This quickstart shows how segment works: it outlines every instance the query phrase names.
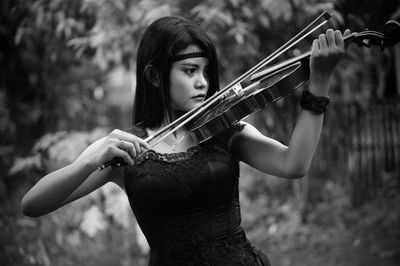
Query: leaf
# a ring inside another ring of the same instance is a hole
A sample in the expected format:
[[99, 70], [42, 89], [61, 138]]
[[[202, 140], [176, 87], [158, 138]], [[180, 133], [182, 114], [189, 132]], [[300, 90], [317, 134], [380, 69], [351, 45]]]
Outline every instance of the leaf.
[[14, 42], [16, 45], [20, 44], [21, 40], [22, 39], [25, 32], [25, 28], [21, 27], [20, 26], [17, 30], [16, 34], [14, 38]]
[[33, 153], [36, 153], [47, 150], [49, 147], [59, 139], [67, 135], [68, 133], [65, 131], [61, 131], [54, 133], [50, 133], [46, 134], [39, 139], [34, 146], [33, 150]]
[[115, 222], [119, 224], [125, 228], [129, 228], [132, 224], [133, 215], [127, 198], [125, 193], [121, 189], [115, 185], [110, 183], [100, 188], [105, 195], [105, 214], [111, 216]]
[[66, 240], [70, 246], [77, 247], [80, 245], [81, 245], [81, 235], [79, 231], [78, 230], [74, 230], [71, 233], [67, 234], [66, 239]]
[[258, 16], [258, 20], [261, 25], [265, 28], [269, 28], [271, 24], [271, 22], [269, 18], [265, 14], [261, 14]]
[[17, 158], [14, 162], [10, 169], [8, 171], [8, 175], [14, 175], [23, 172], [27, 172], [32, 170], [33, 169], [40, 169], [41, 167], [40, 155], [34, 155], [34, 156], [23, 158]]
[[84, 212], [82, 221], [79, 227], [82, 231], [90, 237], [94, 237], [99, 231], [101, 231], [105, 230], [108, 226], [108, 224], [103, 214], [99, 209], [97, 206], [93, 205], [88, 210]]
[[48, 149], [48, 154], [51, 159], [55, 161], [66, 163], [70, 163], [76, 159], [79, 155], [88, 145], [87, 137], [87, 133], [75, 132], [68, 135], [64, 138], [59, 140], [53, 145]]
[[166, 4], [153, 8], [149, 9], [146, 13], [145, 15], [145, 19], [144, 21], [148, 23], [148, 24], [159, 18], [164, 16], [171, 15], [177, 11], [176, 9], [171, 6], [167, 4]]
[[17, 158], [11, 167], [8, 171], [8, 174], [13, 175], [22, 172], [32, 171], [34, 169], [39, 169], [47, 171], [47, 172], [55, 170], [70, 163], [75, 160], [84, 149], [89, 146], [89, 144], [103, 137], [107, 134], [108, 130], [102, 128], [98, 128], [90, 132], [70, 132], [62, 131], [46, 134], [37, 141], [32, 150], [32, 155], [22, 158]]

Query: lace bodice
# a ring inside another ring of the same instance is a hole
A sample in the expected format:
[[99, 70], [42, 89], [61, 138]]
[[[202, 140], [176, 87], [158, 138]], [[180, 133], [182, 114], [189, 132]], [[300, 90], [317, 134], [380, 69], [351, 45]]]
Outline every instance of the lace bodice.
[[[239, 168], [238, 162], [229, 151], [228, 142], [230, 136], [241, 127], [236, 127], [227, 133], [199, 145], [190, 148], [185, 152], [162, 154], [152, 150], [146, 152], [144, 156], [133, 166], [125, 166], [121, 168], [130, 204], [140, 226], [147, 239], [151, 249], [149, 265], [268, 265], [267, 259], [256, 249], [250, 245], [241, 226], [238, 186]], [[142, 128], [134, 128], [130, 131], [137, 136], [145, 138], [147, 134]]]

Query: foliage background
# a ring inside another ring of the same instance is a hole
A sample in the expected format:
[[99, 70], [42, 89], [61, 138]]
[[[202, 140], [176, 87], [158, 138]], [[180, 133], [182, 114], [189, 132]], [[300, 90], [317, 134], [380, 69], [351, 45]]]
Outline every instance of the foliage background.
[[[306, 25], [324, 10], [329, 10], [333, 15], [329, 26], [344, 30], [360, 31], [364, 29], [381, 30], [387, 19], [399, 17], [399, 1], [343, 1], [286, 0], [282, 1], [258, 0], [204, 0], [200, 1], [188, 0], [70, 0], [5, 0], [0, 3], [0, 138], [0, 236], [1, 242], [0, 265], [145, 265], [148, 249], [123, 194], [113, 186], [107, 185], [85, 198], [44, 217], [33, 219], [22, 217], [19, 203], [24, 193], [46, 173], [69, 163], [88, 145], [114, 128], [129, 128], [135, 84], [135, 59], [140, 35], [144, 28], [158, 17], [170, 14], [183, 14], [199, 21], [215, 43], [219, 57], [222, 87], [276, 49]], [[380, 188], [379, 196], [359, 206], [353, 206], [348, 185], [323, 175], [288, 181], [264, 175], [242, 164], [241, 169], [241, 202], [243, 209], [243, 224], [250, 239], [267, 253], [275, 265], [396, 265], [400, 261], [399, 238], [400, 233], [399, 196], [397, 185]], [[352, 45], [335, 73], [332, 85], [332, 98], [334, 102], [361, 104], [365, 109], [376, 99], [397, 98], [395, 86], [388, 81], [389, 67], [393, 62], [392, 50], [358, 48]], [[294, 125], [298, 98], [297, 93], [267, 108], [249, 119], [266, 134], [286, 143]], [[319, 31], [282, 57], [287, 58], [308, 50], [312, 39], [318, 36]], [[330, 177], [346, 174], [343, 170], [326, 168]], [[333, 144], [342, 132], [328, 133]], [[386, 174], [388, 180], [398, 180], [398, 172]]]

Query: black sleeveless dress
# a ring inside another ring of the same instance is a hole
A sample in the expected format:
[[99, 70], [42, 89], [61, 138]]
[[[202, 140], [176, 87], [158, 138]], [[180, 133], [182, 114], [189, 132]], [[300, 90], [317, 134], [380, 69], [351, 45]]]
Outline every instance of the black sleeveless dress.
[[[270, 265], [267, 258], [261, 251], [250, 244], [240, 224], [241, 220], [238, 189], [239, 163], [231, 154], [228, 149], [228, 140], [235, 130], [240, 130], [240, 126], [236, 126], [231, 130], [212, 140], [190, 148], [185, 152], [169, 154], [161, 154], [151, 150], [146, 152], [145, 156], [133, 166], [124, 166], [119, 169], [123, 175], [126, 191], [131, 207], [142, 230], [146, 237], [150, 247], [150, 253], [149, 266], [180, 265]], [[136, 127], [129, 130], [134, 134], [143, 138], [147, 137], [146, 130]]]

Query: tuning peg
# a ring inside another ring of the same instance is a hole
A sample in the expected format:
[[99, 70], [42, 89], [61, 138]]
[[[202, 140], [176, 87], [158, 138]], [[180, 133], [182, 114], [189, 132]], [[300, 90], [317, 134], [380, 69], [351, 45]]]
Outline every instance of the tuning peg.
[[400, 23], [394, 20], [388, 20], [390, 21], [386, 22], [383, 28], [383, 31], [385, 39], [385, 44], [386, 46], [390, 46], [394, 45], [400, 41]]

